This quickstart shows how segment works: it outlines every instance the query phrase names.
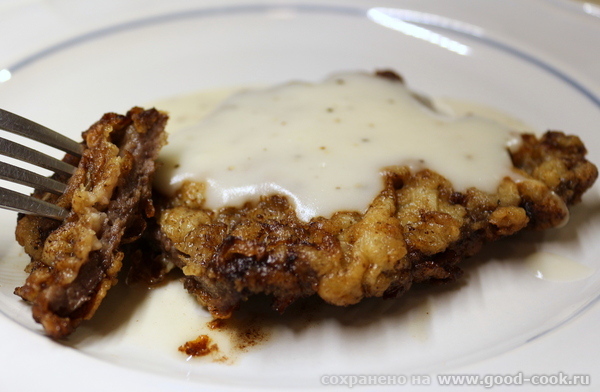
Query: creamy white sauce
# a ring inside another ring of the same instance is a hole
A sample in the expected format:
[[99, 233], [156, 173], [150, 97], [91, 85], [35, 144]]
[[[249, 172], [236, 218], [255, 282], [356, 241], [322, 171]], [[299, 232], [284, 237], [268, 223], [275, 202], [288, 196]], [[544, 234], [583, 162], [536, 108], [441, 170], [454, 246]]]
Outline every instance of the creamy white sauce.
[[426, 342], [430, 337], [430, 332], [432, 320], [433, 306], [431, 299], [427, 297], [423, 302], [408, 312], [408, 316], [410, 321], [407, 325], [408, 327], [408, 331], [414, 339], [420, 342]]
[[595, 271], [590, 267], [560, 255], [546, 252], [536, 252], [525, 259], [525, 265], [537, 278], [554, 282], [570, 282], [584, 279], [592, 275]]
[[445, 97], [435, 98], [435, 96], [432, 100], [436, 110], [448, 116], [460, 117], [461, 116], [477, 116], [486, 118], [501, 124], [512, 129], [517, 130], [521, 133], [526, 133], [537, 134], [540, 132], [525, 122], [506, 113], [495, 108], [478, 103], [459, 99], [452, 97]]
[[[210, 112], [211, 105], [199, 100], [186, 102], [187, 110], [196, 105], [201, 113], [191, 116], [170, 113], [174, 120], [183, 120], [182, 129], [173, 132], [178, 125], [169, 123], [169, 142], [161, 154], [162, 167], [157, 176], [157, 185], [162, 192], [171, 196], [187, 179], [207, 183], [205, 207], [215, 209], [226, 206], [238, 206], [261, 195], [276, 193], [286, 195], [294, 203], [299, 217], [304, 220], [317, 216], [329, 216], [337, 210], [364, 211], [382, 188], [381, 170], [391, 165], [408, 165], [414, 170], [429, 168], [448, 178], [458, 191], [473, 187], [494, 193], [502, 178], [514, 175], [507, 148], [519, 139], [511, 126], [482, 116], [472, 115], [452, 116], [430, 109], [414, 98], [413, 93], [400, 83], [362, 73], [339, 74], [317, 84], [295, 82], [271, 88], [246, 90], [232, 95]], [[168, 109], [174, 102], [156, 105]]]

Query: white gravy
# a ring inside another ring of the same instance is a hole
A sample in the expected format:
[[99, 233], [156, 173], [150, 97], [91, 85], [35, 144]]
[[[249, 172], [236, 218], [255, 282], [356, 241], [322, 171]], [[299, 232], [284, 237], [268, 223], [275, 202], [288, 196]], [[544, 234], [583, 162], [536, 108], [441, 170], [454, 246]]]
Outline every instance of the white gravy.
[[364, 211], [382, 188], [381, 170], [387, 166], [408, 165], [414, 170], [429, 168], [448, 178], [457, 191], [473, 187], [494, 193], [503, 177], [515, 176], [507, 149], [518, 143], [519, 138], [512, 121], [501, 121], [504, 117], [471, 114], [486, 111], [446, 101], [446, 106], [454, 107], [456, 115], [433, 110], [419, 102], [403, 84], [364, 73], [347, 73], [333, 76], [318, 84], [295, 82], [269, 88], [243, 90], [225, 98], [230, 91], [213, 91], [155, 104], [171, 113], [169, 142], [161, 154], [162, 167], [157, 174], [157, 187], [170, 196], [187, 180], [203, 182], [207, 185], [205, 207], [213, 209], [228, 206], [238, 206], [261, 195], [276, 193], [286, 195], [294, 203], [299, 217], [306, 221], [316, 216], [330, 217], [337, 210]]
[[525, 264], [530, 271], [532, 271], [537, 278], [549, 281], [558, 282], [570, 282], [584, 279], [592, 275], [596, 271], [590, 267], [560, 255], [551, 253], [538, 251], [529, 256], [525, 260]]

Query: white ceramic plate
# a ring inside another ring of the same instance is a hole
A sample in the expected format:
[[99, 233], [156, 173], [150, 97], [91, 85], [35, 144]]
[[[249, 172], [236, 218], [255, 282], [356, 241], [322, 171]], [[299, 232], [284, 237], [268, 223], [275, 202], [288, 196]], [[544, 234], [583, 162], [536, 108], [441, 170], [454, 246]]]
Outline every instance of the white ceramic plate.
[[[600, 45], [600, 27], [587, 20], [588, 15], [568, 13], [545, 2], [505, 2], [484, 8], [476, 0], [439, 1], [423, 3], [415, 1], [321, 1], [310, 3], [229, 1], [225, 2], [171, 2], [167, 5], [108, 2], [101, 4], [65, 1], [16, 4], [5, 9], [15, 30], [10, 47], [0, 46], [0, 73], [0, 107], [25, 115], [75, 138], [105, 111], [125, 112], [129, 107], [207, 88], [286, 81], [292, 79], [318, 80], [335, 71], [395, 68], [413, 88], [433, 96], [465, 99], [501, 109], [540, 130], [560, 129], [580, 135], [590, 150], [590, 160], [600, 163], [600, 91], [596, 69]], [[24, 279], [27, 260], [13, 240], [15, 214], [0, 210], [0, 332], [2, 373], [0, 390], [21, 390], [43, 385], [47, 390], [71, 388], [84, 384], [86, 390], [140, 385], [141, 390], [183, 389], [320, 388], [323, 375], [432, 375], [469, 369], [492, 374], [515, 367], [489, 367], [494, 358], [517, 363], [516, 370], [540, 372], [540, 368], [525, 361], [529, 347], [552, 346], [558, 332], [575, 344], [582, 343], [569, 329], [571, 319], [586, 312], [598, 315], [597, 299], [600, 292], [600, 243], [600, 196], [597, 185], [590, 191], [565, 228], [543, 234], [528, 234], [492, 246], [465, 265], [466, 275], [458, 284], [431, 289], [420, 288], [397, 301], [371, 300], [350, 309], [335, 309], [309, 302], [279, 318], [255, 304], [269, 338], [246, 352], [231, 355], [227, 363], [189, 359], [176, 351], [178, 345], [201, 334], [208, 314], [193, 303], [177, 282], [150, 292], [118, 286], [111, 292], [96, 319], [84, 325], [66, 344], [46, 339], [30, 317], [30, 308], [11, 293]], [[523, 261], [537, 250], [562, 256], [589, 270], [587, 278], [568, 282], [554, 282], [539, 278]], [[542, 373], [571, 368], [559, 360]], [[550, 27], [561, 20], [567, 33], [560, 35]], [[547, 347], [544, 355], [559, 355], [552, 347]], [[588, 45], [586, 50], [576, 50], [573, 45]], [[580, 337], [590, 343], [591, 333]]]

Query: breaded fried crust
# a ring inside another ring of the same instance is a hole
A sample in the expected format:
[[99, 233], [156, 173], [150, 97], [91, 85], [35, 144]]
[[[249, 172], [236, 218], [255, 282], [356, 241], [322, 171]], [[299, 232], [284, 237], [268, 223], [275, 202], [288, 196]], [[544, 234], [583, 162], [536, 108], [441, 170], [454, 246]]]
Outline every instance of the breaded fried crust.
[[388, 167], [383, 176], [383, 189], [364, 213], [341, 211], [329, 218], [319, 217], [307, 222], [299, 220], [293, 208], [284, 196], [276, 195], [265, 196], [240, 208], [226, 208], [216, 211], [203, 208], [203, 184], [188, 181], [173, 199], [160, 201], [159, 230], [155, 235], [162, 243], [164, 259], [179, 266], [185, 274], [185, 286], [216, 318], [226, 318], [252, 294], [264, 293], [273, 297], [275, 309], [282, 311], [296, 299], [316, 294], [329, 303], [342, 306], [354, 304], [367, 297], [397, 297], [410, 288], [414, 282], [451, 282], [462, 275], [457, 263], [479, 251], [482, 245], [525, 229], [545, 229], [561, 225], [568, 217], [567, 205], [580, 201], [582, 193], [592, 185], [597, 176], [597, 168], [585, 159], [586, 150], [579, 138], [558, 132], [547, 132], [541, 139], [525, 134], [519, 150], [511, 153], [515, 169], [524, 178], [516, 181], [505, 177], [493, 195], [473, 188], [458, 193], [447, 179], [429, 170], [413, 173], [406, 167]]
[[[35, 196], [57, 204], [70, 211], [64, 223], [41, 217], [20, 215], [16, 232], [17, 239], [32, 259], [26, 270], [31, 274], [23, 286], [16, 289], [15, 294], [32, 303], [33, 319], [42, 324], [47, 334], [56, 338], [61, 338], [71, 333], [82, 321], [91, 317], [110, 288], [114, 285], [124, 257], [122, 246], [137, 239], [145, 227], [145, 218], [155, 214], [151, 196], [151, 183], [159, 150], [166, 142], [164, 131], [167, 116], [153, 109], [145, 111], [140, 108], [133, 108], [126, 116], [107, 114], [83, 134], [84, 153], [73, 176], [69, 179], [66, 192], [59, 197], [50, 194], [37, 192]], [[65, 160], [76, 163], [76, 158], [68, 155]]]

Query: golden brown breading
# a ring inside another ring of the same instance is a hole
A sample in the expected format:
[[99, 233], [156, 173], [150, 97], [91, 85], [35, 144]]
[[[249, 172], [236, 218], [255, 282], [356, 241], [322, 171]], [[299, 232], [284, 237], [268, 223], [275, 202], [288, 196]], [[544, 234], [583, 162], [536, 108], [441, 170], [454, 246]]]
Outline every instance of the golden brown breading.
[[583, 192], [592, 185], [597, 176], [597, 168], [585, 159], [586, 151], [579, 138], [549, 131], [539, 141], [534, 135], [523, 135], [523, 146], [511, 155], [516, 169], [525, 178], [516, 182], [508, 178], [502, 181], [494, 195], [472, 188], [463, 193], [455, 191], [448, 180], [428, 169], [413, 174], [407, 167], [389, 167], [385, 172], [383, 189], [365, 212], [338, 212], [330, 218], [319, 217], [307, 222], [300, 221], [285, 197], [276, 195], [266, 196], [241, 208], [225, 208], [215, 212], [203, 208], [203, 185], [187, 181], [172, 201], [162, 201], [158, 218], [160, 229], [156, 234], [163, 245], [164, 258], [180, 267], [185, 275], [185, 286], [216, 318], [226, 318], [250, 295], [264, 293], [273, 296], [275, 309], [282, 311], [296, 299], [316, 294], [329, 303], [342, 306], [356, 303], [366, 297], [397, 297], [417, 282], [454, 280], [462, 273], [456, 264], [476, 253], [483, 244], [513, 234], [522, 229], [544, 229], [561, 225], [569, 215], [565, 204], [578, 203]]
[[[152, 216], [154, 211], [151, 196], [151, 182], [159, 150], [166, 141], [164, 130], [167, 116], [153, 109], [146, 111], [135, 107], [125, 116], [107, 113], [84, 134], [84, 152], [76, 172], [69, 180], [66, 192], [59, 197], [50, 194], [37, 192], [36, 196], [55, 203], [71, 212], [63, 223], [37, 216], [19, 216], [16, 234], [17, 239], [32, 259], [27, 268], [30, 275], [22, 287], [16, 289], [15, 294], [32, 303], [33, 318], [42, 324], [47, 334], [56, 338], [67, 336], [84, 320], [92, 316], [109, 289], [116, 283], [116, 276], [121, 268], [124, 255], [122, 245], [137, 239], [145, 227], [145, 217]], [[77, 163], [74, 157], [67, 155], [67, 160]]]

